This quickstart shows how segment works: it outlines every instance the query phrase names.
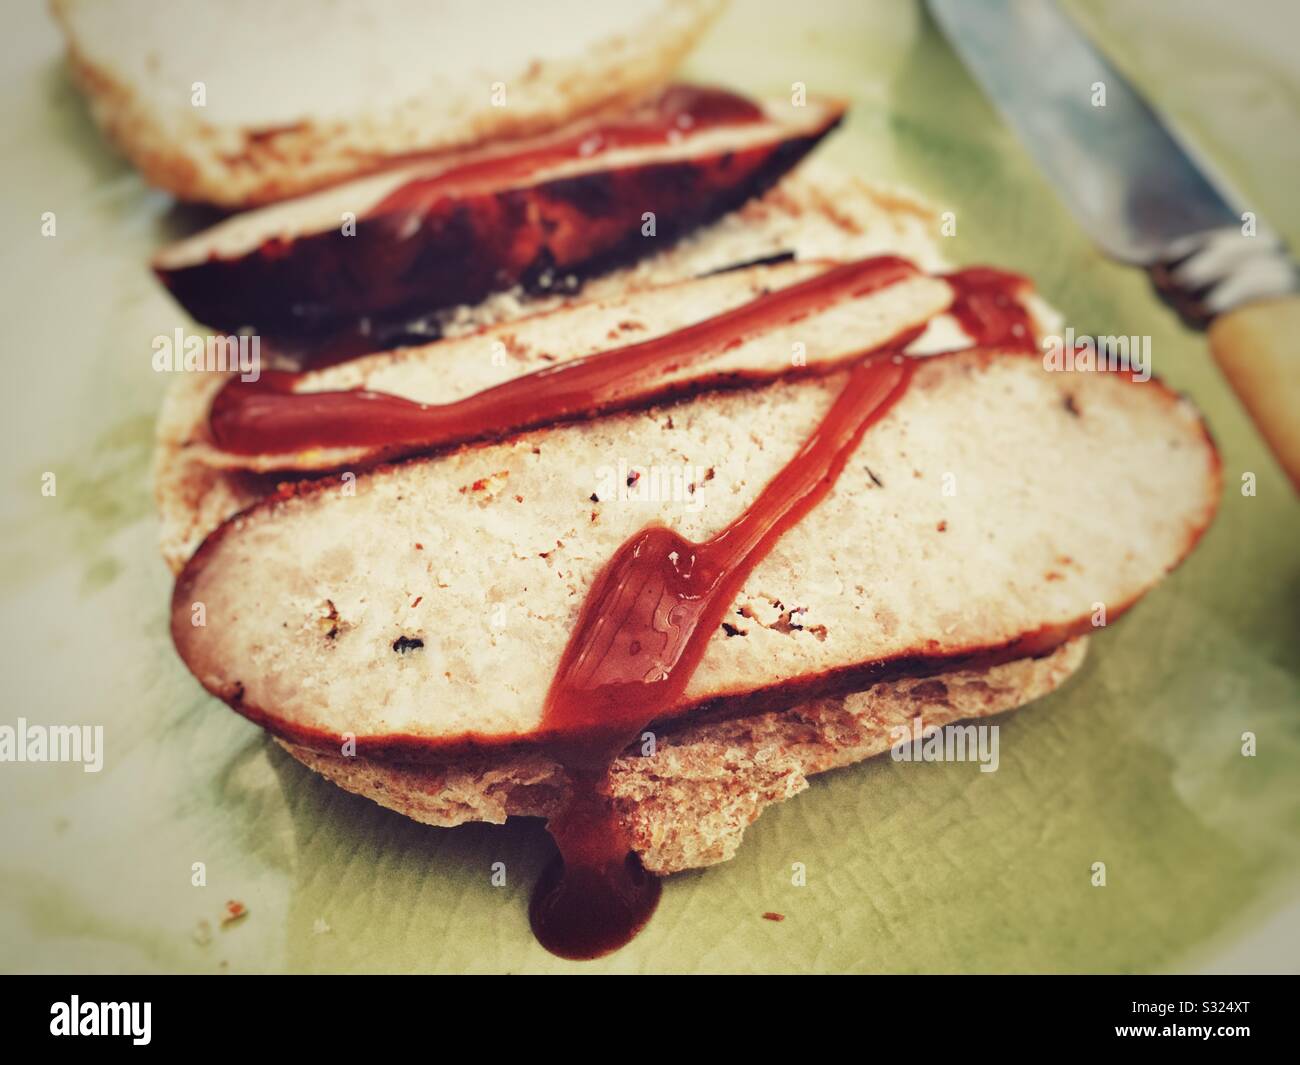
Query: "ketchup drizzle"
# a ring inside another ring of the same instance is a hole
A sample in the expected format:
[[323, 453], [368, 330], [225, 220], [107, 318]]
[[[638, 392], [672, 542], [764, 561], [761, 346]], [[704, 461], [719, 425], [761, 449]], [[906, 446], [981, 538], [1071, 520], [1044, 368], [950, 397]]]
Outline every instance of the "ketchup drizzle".
[[857, 298], [916, 274], [916, 267], [901, 258], [879, 257], [844, 264], [662, 337], [550, 366], [448, 404], [430, 405], [364, 389], [339, 392], [295, 392], [301, 374], [266, 372], [254, 383], [234, 377], [216, 395], [208, 415], [212, 439], [222, 450], [243, 455], [277, 454], [329, 447], [380, 447], [390, 450], [427, 450], [544, 425], [568, 418], [612, 409], [644, 389], [645, 380], [737, 346], [751, 337], [846, 299]]
[[437, 200], [450, 195], [459, 195], [475, 187], [510, 182], [542, 169], [622, 149], [669, 144], [718, 127], [754, 124], [764, 120], [763, 109], [746, 98], [719, 88], [676, 84], [645, 105], [624, 116], [595, 124], [511, 151], [475, 159], [430, 176], [418, 178], [400, 186], [367, 212], [372, 217], [393, 214], [422, 216]]
[[750, 573], [780, 537], [827, 495], [866, 430], [904, 393], [916, 363], [892, 349], [859, 362], [826, 417], [793, 458], [739, 517], [706, 542], [695, 543], [662, 526], [648, 526], [622, 545], [591, 586], [549, 692], [541, 728], [550, 749], [569, 772], [572, 792], [568, 805], [547, 824], [561, 851], [534, 890], [529, 919], [537, 938], [549, 951], [567, 958], [594, 958], [628, 942], [652, 914], [659, 896], [659, 882], [641, 870], [604, 789], [607, 766], [643, 729], [681, 697], [711, 638]]

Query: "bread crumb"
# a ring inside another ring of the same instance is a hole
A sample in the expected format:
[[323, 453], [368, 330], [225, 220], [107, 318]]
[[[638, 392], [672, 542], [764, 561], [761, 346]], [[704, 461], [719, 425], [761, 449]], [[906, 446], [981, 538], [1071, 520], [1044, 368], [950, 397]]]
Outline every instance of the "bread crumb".
[[509, 470], [501, 470], [482, 478], [477, 479], [470, 485], [463, 485], [458, 490], [460, 494], [475, 493], [482, 492], [490, 488], [496, 491], [509, 476]]
[[322, 605], [318, 607], [319, 616], [318, 621], [319, 628], [326, 638], [332, 640], [337, 637], [340, 627], [340, 617], [336, 606], [332, 600], [326, 598]]

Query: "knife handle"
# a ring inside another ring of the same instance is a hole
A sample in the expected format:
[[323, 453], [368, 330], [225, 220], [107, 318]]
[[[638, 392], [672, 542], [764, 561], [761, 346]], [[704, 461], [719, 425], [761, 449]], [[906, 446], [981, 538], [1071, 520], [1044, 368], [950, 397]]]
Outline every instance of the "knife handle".
[[1300, 275], [1281, 240], [1270, 231], [1227, 226], [1187, 236], [1171, 244], [1149, 269], [1157, 290], [1191, 326], [1207, 329], [1211, 352], [1221, 371], [1285, 471], [1296, 492], [1300, 494], [1300, 294]]
[[1300, 296], [1290, 296], [1247, 304], [1215, 317], [1208, 327], [1209, 346], [1216, 363], [1289, 477], [1294, 489], [1300, 494]]

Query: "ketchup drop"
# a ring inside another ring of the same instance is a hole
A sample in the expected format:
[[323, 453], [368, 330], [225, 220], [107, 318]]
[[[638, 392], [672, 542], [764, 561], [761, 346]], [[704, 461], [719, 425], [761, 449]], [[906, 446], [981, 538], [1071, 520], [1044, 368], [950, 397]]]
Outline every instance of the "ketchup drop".
[[539, 942], [553, 954], [576, 961], [600, 957], [623, 946], [649, 921], [659, 902], [662, 882], [643, 868], [637, 855], [632, 852], [618, 819], [611, 814], [602, 770], [570, 770], [572, 793], [565, 807], [548, 821], [548, 830], [559, 846], [559, 853], [551, 860], [536, 883], [529, 908], [530, 924]]

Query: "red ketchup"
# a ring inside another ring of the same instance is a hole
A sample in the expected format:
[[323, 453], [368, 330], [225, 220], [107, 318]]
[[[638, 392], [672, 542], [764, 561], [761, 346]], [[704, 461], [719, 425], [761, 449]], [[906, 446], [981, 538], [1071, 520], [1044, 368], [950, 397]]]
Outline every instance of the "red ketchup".
[[234, 378], [216, 395], [208, 422], [214, 442], [226, 452], [249, 455], [282, 454], [317, 448], [380, 447], [390, 451], [431, 450], [618, 408], [631, 397], [644, 394], [647, 379], [736, 346], [751, 337], [846, 299], [856, 298], [917, 274], [916, 268], [901, 258], [881, 257], [845, 264], [665, 336], [543, 368], [450, 404], [428, 405], [386, 394], [360, 390], [337, 392], [296, 392], [299, 374], [265, 373], [254, 383]]
[[970, 267], [949, 275], [945, 278], [954, 289], [954, 299], [950, 312], [975, 345], [1034, 353], [1038, 350], [1033, 321], [1020, 298], [1031, 289], [1030, 281], [1019, 275], [987, 267]]
[[764, 111], [752, 101], [722, 89], [688, 85], [672, 85], [651, 102], [625, 116], [585, 126], [578, 130], [528, 143], [526, 147], [477, 158], [432, 175], [413, 180], [397, 188], [366, 213], [372, 217], [410, 212], [421, 215], [436, 201], [448, 195], [459, 195], [476, 187], [503, 184], [549, 168], [622, 149], [639, 148], [670, 144], [719, 127], [753, 124], [764, 120]]

